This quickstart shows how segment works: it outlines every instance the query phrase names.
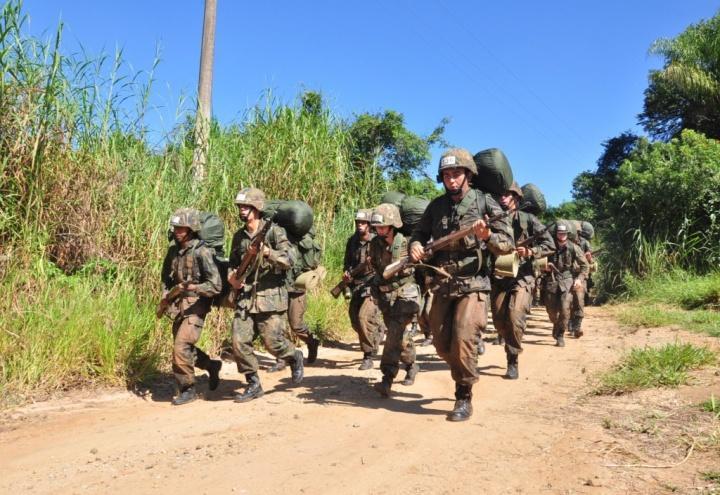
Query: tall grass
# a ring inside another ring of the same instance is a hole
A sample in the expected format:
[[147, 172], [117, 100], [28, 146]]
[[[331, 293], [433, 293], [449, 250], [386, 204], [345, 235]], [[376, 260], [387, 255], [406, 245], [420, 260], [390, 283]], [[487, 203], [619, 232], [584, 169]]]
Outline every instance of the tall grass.
[[[347, 126], [325, 109], [309, 112], [301, 104], [276, 101], [270, 94], [236, 124], [228, 127], [212, 124], [206, 182], [198, 189], [191, 184], [192, 127], [180, 124], [161, 151], [148, 148], [144, 123], [154, 71], [131, 72], [118, 51], [110, 57], [67, 56], [62, 52], [62, 26], [48, 39], [40, 40], [23, 35], [24, 18], [18, 1], [4, 4], [0, 18], [0, 290], [7, 295], [0, 302], [0, 394], [55, 390], [86, 382], [133, 383], [164, 365], [169, 347], [169, 322], [154, 320], [153, 308], [159, 289], [159, 267], [167, 246], [167, 220], [177, 207], [190, 206], [219, 213], [231, 233], [239, 224], [232, 199], [239, 188], [250, 185], [262, 188], [270, 198], [304, 199], [314, 208], [319, 239], [326, 252], [325, 263], [330, 269], [329, 282], [339, 276], [345, 240], [351, 231], [353, 210], [374, 204], [385, 185], [378, 167], [359, 168], [349, 162]], [[323, 289], [310, 300], [308, 322], [322, 334], [337, 334], [347, 327], [344, 302], [332, 300]], [[227, 334], [228, 313], [217, 313], [208, 322], [202, 343], [216, 350]]]

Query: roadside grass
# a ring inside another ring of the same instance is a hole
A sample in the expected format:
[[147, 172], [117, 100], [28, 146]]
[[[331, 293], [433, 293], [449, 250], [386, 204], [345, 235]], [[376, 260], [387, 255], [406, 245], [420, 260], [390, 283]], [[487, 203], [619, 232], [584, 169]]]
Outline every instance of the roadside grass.
[[620, 305], [617, 312], [618, 319], [621, 323], [635, 327], [677, 326], [693, 331], [704, 333], [716, 337], [720, 337], [720, 272], [699, 276], [680, 270], [674, 270], [669, 272], [645, 278], [626, 277], [627, 291], [625, 295], [629, 302]]
[[701, 410], [712, 413], [716, 419], [720, 419], [720, 400], [713, 395], [706, 401], [702, 402], [699, 406]]
[[634, 348], [617, 364], [609, 371], [600, 376], [599, 383], [595, 390], [597, 395], [619, 395], [643, 389], [661, 387], [676, 387], [689, 381], [688, 372], [717, 362], [717, 356], [713, 351], [705, 347], [700, 347], [685, 343], [674, 343], [659, 347]]

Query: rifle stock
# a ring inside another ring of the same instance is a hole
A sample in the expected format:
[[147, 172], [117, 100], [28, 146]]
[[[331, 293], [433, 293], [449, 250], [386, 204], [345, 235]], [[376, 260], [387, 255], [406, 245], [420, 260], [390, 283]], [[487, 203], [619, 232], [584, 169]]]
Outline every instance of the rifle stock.
[[369, 265], [367, 260], [358, 265], [349, 272], [350, 277], [347, 281], [343, 279], [335, 286], [330, 290], [331, 295], [336, 298], [353, 282], [356, 277], [366, 271]]
[[168, 307], [179, 297], [184, 293], [186, 285], [185, 283], [180, 283], [171, 288], [169, 292], [162, 298], [157, 307], [156, 312], [156, 317], [161, 318], [166, 312]]

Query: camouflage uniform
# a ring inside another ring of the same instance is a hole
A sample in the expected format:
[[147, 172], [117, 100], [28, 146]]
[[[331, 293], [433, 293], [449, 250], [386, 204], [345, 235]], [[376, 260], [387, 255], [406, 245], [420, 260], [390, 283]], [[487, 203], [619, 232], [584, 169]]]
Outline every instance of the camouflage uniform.
[[319, 340], [312, 334], [304, 319], [307, 307], [306, 290], [296, 287], [294, 282], [301, 274], [314, 269], [318, 267], [318, 260], [312, 255], [320, 250], [311, 233], [307, 233], [300, 241], [290, 243], [292, 258], [296, 261], [288, 272], [287, 282], [289, 299], [287, 316], [291, 330], [298, 338], [308, 346], [308, 362], [311, 363], [315, 361], [319, 344]]
[[[517, 356], [522, 350], [522, 341], [526, 324], [526, 318], [531, 306], [535, 277], [533, 262], [534, 258], [541, 258], [551, 253], [554, 249], [554, 244], [550, 233], [546, 233], [532, 244], [533, 257], [522, 258], [516, 277], [494, 277], [491, 292], [491, 307], [494, 325], [505, 344], [505, 350], [508, 357], [508, 362], [517, 362]], [[513, 237], [516, 245], [526, 239], [542, 231], [545, 227], [534, 215], [519, 210], [512, 215]]]
[[[441, 268], [452, 275], [451, 279], [436, 277], [429, 317], [429, 322], [436, 351], [450, 366], [452, 378], [456, 383], [456, 399], [462, 386], [468, 390], [478, 380], [477, 365], [477, 342], [487, 323], [487, 301], [490, 288], [489, 272], [486, 261], [486, 248], [496, 255], [508, 253], [513, 247], [511, 226], [505, 218], [491, 223], [492, 234], [487, 242], [481, 242], [472, 234], [457, 242], [448, 249], [435, 253], [427, 263]], [[432, 200], [411, 237], [411, 243], [425, 244], [431, 239], [438, 239], [487, 216], [493, 216], [502, 213], [501, 206], [489, 195], [470, 188], [459, 203], [455, 203], [447, 193]]]
[[[569, 328], [570, 334], [577, 337], [582, 336], [583, 333], [581, 327], [582, 321], [584, 317], [584, 310], [586, 294], [588, 290], [588, 285], [590, 278], [590, 274], [588, 273], [587, 278], [584, 279], [581, 287], [572, 290], [573, 296], [571, 316], [569, 322]], [[578, 241], [577, 243], [584, 255], [585, 254], [592, 251], [590, 243], [587, 239], [578, 234]]]
[[[286, 272], [293, 264], [290, 245], [284, 229], [276, 224], [269, 229], [264, 241], [270, 249], [270, 254], [267, 258], [259, 254], [255, 266], [250, 269], [246, 278], [246, 287], [237, 296], [235, 313], [232, 325], [233, 352], [239, 372], [245, 374], [256, 373], [258, 369], [258, 362], [253, 350], [253, 338], [261, 334], [265, 348], [274, 356], [289, 362], [294, 361], [295, 347], [284, 334], [288, 304], [288, 295], [286, 283]], [[237, 231], [233, 238], [228, 267], [232, 270], [238, 267], [254, 236], [244, 228]], [[262, 220], [258, 232], [266, 220]]]
[[[382, 338], [383, 331], [378, 308], [371, 296], [370, 284], [373, 274], [372, 266], [368, 266], [364, 274], [358, 276], [350, 283], [351, 295], [348, 312], [353, 330], [358, 334], [360, 347], [365, 357], [368, 358], [377, 353], [379, 344]], [[366, 241], [362, 240], [356, 231], [347, 241], [344, 259], [344, 271], [349, 272], [359, 265], [365, 262], [369, 256], [370, 240]], [[371, 234], [371, 241], [375, 235]]]
[[174, 340], [173, 344], [172, 367], [175, 378], [181, 393], [192, 389], [195, 382], [194, 367], [209, 371], [215, 366], [214, 373], [219, 372], [220, 362], [211, 360], [207, 354], [195, 346], [200, 337], [206, 315], [211, 310], [211, 299], [222, 291], [222, 283], [218, 269], [213, 259], [213, 251], [197, 238], [192, 238], [184, 248], [177, 245], [171, 246], [164, 260], [161, 275], [164, 290], [163, 297], [173, 287], [179, 284], [193, 284], [198, 287], [193, 291], [185, 291], [182, 296], [175, 300], [167, 311], [173, 318], [172, 334]]
[[[386, 280], [382, 274], [388, 265], [407, 255], [408, 247], [407, 239], [397, 229], [402, 225], [397, 207], [389, 204], [382, 204], [373, 212], [371, 225], [390, 225], [395, 228], [392, 244], [388, 244], [385, 239], [379, 235], [371, 240], [369, 250], [369, 258], [375, 272], [372, 282], [372, 293], [382, 314], [387, 331], [380, 367], [383, 374], [383, 384], [386, 388], [380, 392], [386, 396], [399, 370], [399, 363], [402, 362], [408, 374], [402, 384], [411, 385], [419, 369], [415, 362], [416, 356], [414, 344], [410, 332], [410, 326], [419, 309], [420, 299], [420, 292], [414, 277], [414, 271], [412, 267], [402, 270]], [[393, 217], [397, 219], [398, 224], [382, 223]]]
[[569, 320], [574, 291], [572, 289], [575, 280], [582, 282], [586, 279], [589, 271], [589, 265], [580, 247], [568, 239], [565, 246], [560, 247], [556, 240], [556, 252], [548, 257], [548, 262], [553, 264], [556, 268], [545, 278], [546, 309], [553, 326], [553, 336], [560, 346], [564, 345], [563, 337], [567, 329]]

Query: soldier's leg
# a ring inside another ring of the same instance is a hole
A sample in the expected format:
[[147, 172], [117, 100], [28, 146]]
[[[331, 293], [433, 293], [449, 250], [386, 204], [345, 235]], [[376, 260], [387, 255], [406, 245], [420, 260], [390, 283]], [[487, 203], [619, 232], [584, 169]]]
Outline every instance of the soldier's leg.
[[528, 309], [532, 303], [532, 294], [529, 287], [515, 286], [510, 294], [508, 319], [510, 330], [506, 334], [506, 344], [505, 348], [507, 361], [507, 370], [505, 378], [510, 379], [517, 379], [519, 376], [519, 355], [522, 351], [522, 342], [524, 334]]
[[403, 350], [405, 336], [407, 328], [412, 320], [412, 314], [394, 313], [391, 308], [385, 308], [383, 312], [383, 319], [387, 329], [387, 333], [383, 350], [380, 367], [383, 375], [382, 382], [375, 385], [376, 390], [384, 397], [388, 397], [390, 392], [391, 386], [399, 371], [399, 364]]
[[433, 344], [437, 353], [445, 362], [450, 363], [451, 357], [451, 342], [453, 335], [453, 325], [455, 306], [455, 299], [445, 294], [435, 294], [433, 298], [433, 303], [430, 309], [429, 318], [429, 323], [433, 338]]
[[251, 374], [256, 374], [258, 369], [258, 360], [254, 353], [253, 342], [254, 337], [257, 333], [253, 315], [251, 315], [245, 310], [236, 310], [231, 326], [232, 330], [232, 344], [233, 356], [236, 362], [238, 372], [246, 375]]
[[573, 291], [573, 308], [571, 316], [572, 322], [572, 327], [575, 337], [580, 338], [583, 334], [582, 325], [582, 321], [584, 317], [584, 312], [586, 289], [586, 281], [582, 285]]
[[378, 309], [371, 297], [367, 296], [365, 297], [357, 296], [358, 303], [355, 328], [358, 334], [361, 349], [363, 353], [363, 361], [360, 367], [363, 370], [372, 368], [372, 356], [377, 354], [380, 339], [379, 335], [380, 329], [378, 321]]
[[288, 310], [287, 314], [290, 327], [294, 334], [303, 342], [308, 346], [308, 362], [312, 364], [316, 359], [319, 345], [319, 341], [311, 332], [304, 320], [304, 316], [307, 308], [306, 292], [300, 293], [290, 293]]
[[510, 331], [508, 305], [510, 300], [508, 290], [501, 290], [498, 284], [493, 284], [490, 296], [490, 304], [494, 327], [496, 328], [497, 336], [494, 345], [501, 345], [506, 341], [505, 334]]
[[303, 358], [302, 351], [296, 349], [294, 345], [287, 337], [284, 332], [286, 321], [286, 314], [283, 312], [268, 312], [257, 315], [257, 327], [262, 337], [265, 348], [275, 357], [283, 360], [290, 365], [292, 371], [291, 374], [293, 383], [299, 383], [302, 381], [304, 372], [303, 367]]
[[193, 386], [195, 382], [194, 372], [194, 368], [196, 357], [196, 351], [195, 344], [200, 336], [203, 321], [191, 316], [176, 318], [173, 327], [173, 334], [174, 340], [173, 344], [172, 367], [176, 381], [181, 392]]
[[571, 310], [573, 296], [571, 291], [565, 291], [567, 292], [560, 293], [558, 299], [557, 324], [556, 346], [560, 347], [564, 347], [564, 335], [567, 331]]
[[429, 314], [432, 303], [433, 298], [432, 293], [428, 292], [423, 298], [423, 307], [419, 315], [418, 319], [418, 323], [421, 330], [424, 336], [424, 339], [420, 345], [425, 346], [432, 344], [432, 334], [430, 328], [429, 318]]

